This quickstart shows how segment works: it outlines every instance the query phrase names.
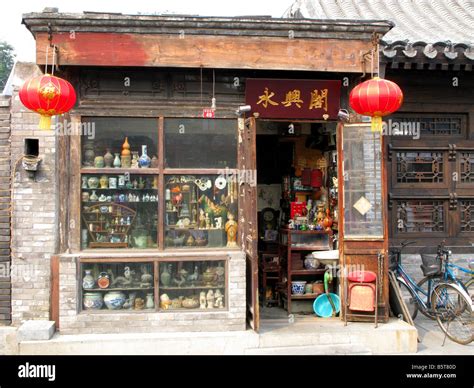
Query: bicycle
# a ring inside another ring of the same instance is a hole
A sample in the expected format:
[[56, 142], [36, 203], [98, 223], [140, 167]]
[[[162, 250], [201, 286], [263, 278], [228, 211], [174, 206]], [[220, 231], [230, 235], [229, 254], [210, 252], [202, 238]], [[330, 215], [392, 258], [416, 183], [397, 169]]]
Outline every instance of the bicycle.
[[[442, 280], [446, 282], [453, 282], [459, 284], [467, 293], [470, 297], [472, 302], [474, 295], [474, 262], [470, 262], [468, 268], [452, 263], [450, 258], [452, 254], [451, 250], [444, 248], [445, 240], [438, 245], [436, 259], [440, 264], [444, 262], [444, 269], [440, 271], [434, 270], [438, 268], [438, 263], [433, 263], [429, 255], [421, 254], [423, 263], [421, 267], [425, 275], [425, 277], [417, 283], [418, 287], [426, 289], [429, 288], [429, 282], [438, 282]], [[467, 274], [471, 277], [466, 283], [456, 276], [455, 270], [458, 270]], [[433, 268], [431, 273], [429, 268], [430, 264]], [[435, 317], [427, 315], [429, 318], [434, 319]]]
[[[415, 317], [418, 310], [426, 315], [435, 317], [438, 324], [447, 337], [456, 342], [462, 344], [468, 344], [473, 341], [473, 322], [472, 318], [473, 312], [472, 300], [462, 286], [455, 282], [448, 282], [441, 280], [438, 282], [429, 281], [427, 287], [426, 291], [417, 284], [408, 274], [405, 270], [401, 262], [401, 251], [408, 245], [415, 243], [414, 241], [406, 241], [401, 244], [401, 248], [392, 250], [390, 269], [395, 272], [398, 282], [403, 300], [409, 311], [411, 316]], [[434, 275], [440, 272], [444, 261], [440, 263], [425, 261], [422, 269], [426, 276]]]

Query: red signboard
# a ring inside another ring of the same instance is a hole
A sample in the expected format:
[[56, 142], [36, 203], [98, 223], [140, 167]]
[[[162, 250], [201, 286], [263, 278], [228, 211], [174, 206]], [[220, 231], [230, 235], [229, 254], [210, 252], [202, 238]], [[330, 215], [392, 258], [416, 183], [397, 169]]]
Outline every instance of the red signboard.
[[336, 120], [340, 105], [340, 95], [341, 81], [337, 80], [303, 80], [281, 79], [247, 79], [245, 100], [246, 104], [251, 106], [253, 113], [258, 112], [260, 118], [306, 119], [331, 120]]

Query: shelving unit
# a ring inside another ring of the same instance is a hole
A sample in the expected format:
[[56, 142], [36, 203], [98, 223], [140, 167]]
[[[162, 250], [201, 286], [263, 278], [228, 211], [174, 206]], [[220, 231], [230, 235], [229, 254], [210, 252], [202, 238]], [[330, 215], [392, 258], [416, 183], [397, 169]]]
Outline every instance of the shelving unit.
[[292, 300], [314, 300], [319, 294], [292, 295], [291, 287], [293, 276], [304, 276], [313, 277], [317, 276], [322, 277], [326, 271], [324, 268], [311, 270], [303, 269], [294, 269], [292, 255], [293, 251], [303, 251], [310, 252], [320, 250], [332, 250], [331, 236], [333, 231], [315, 230], [308, 230], [306, 231], [283, 228], [280, 231], [280, 238], [279, 251], [280, 257], [287, 257], [287, 287], [282, 293], [282, 297], [287, 300], [287, 309], [288, 313], [292, 312], [291, 308]]

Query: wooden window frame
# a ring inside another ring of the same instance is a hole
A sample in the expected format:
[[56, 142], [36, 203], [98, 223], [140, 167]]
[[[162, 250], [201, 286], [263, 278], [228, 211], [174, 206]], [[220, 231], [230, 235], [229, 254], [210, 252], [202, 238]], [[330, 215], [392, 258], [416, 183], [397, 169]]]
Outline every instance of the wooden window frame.
[[[236, 247], [232, 248], [223, 247], [181, 248], [166, 248], [164, 242], [165, 231], [164, 224], [164, 191], [165, 177], [171, 175], [205, 175], [218, 174], [222, 172], [222, 168], [165, 168], [164, 161], [165, 146], [164, 135], [165, 120], [174, 118], [191, 119], [205, 119], [200, 117], [148, 116], [118, 115], [99, 116], [92, 114], [73, 114], [70, 119], [73, 125], [81, 125], [83, 118], [106, 117], [148, 118], [157, 119], [158, 142], [157, 146], [158, 168], [137, 169], [121, 169], [121, 171], [136, 174], [146, 174], [158, 177], [158, 207], [157, 247], [144, 249], [130, 248], [113, 248], [117, 253], [130, 252], [190, 252], [194, 250], [203, 251], [211, 251], [228, 250], [232, 251], [241, 250], [239, 238]], [[82, 142], [81, 135], [71, 135], [70, 150], [71, 170], [68, 178], [69, 188], [69, 205], [67, 209], [69, 224], [69, 247], [72, 252], [98, 253], [103, 251], [105, 255], [110, 254], [109, 249], [91, 248], [81, 249], [81, 215], [82, 211], [81, 194], [81, 174], [105, 174], [118, 171], [113, 168], [105, 168], [101, 169], [82, 167]], [[238, 166], [234, 168], [225, 170], [238, 177]], [[235, 151], [237, 161], [240, 152], [237, 144]], [[238, 134], [237, 119], [235, 125], [236, 137]], [[232, 120], [232, 118], [219, 118], [215, 120]], [[241, 233], [241, 228], [238, 224], [238, 233]], [[241, 206], [238, 200], [237, 207]]]

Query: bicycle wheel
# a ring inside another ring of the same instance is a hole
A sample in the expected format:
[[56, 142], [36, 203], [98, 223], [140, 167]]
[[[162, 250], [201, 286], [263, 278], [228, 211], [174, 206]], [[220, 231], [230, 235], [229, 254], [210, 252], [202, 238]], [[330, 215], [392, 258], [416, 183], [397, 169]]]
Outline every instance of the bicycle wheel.
[[400, 288], [401, 296], [407, 308], [410, 315], [413, 320], [416, 318], [418, 309], [418, 305], [416, 299], [412, 294], [410, 290], [404, 283], [398, 282], [399, 288]]
[[[424, 278], [416, 285], [424, 291], [425, 295], [429, 295], [429, 282], [431, 279], [431, 289], [433, 289], [437, 282], [438, 282], [442, 279], [438, 276], [428, 276]], [[436, 313], [435, 315], [432, 309], [425, 309], [419, 308], [420, 312], [427, 317], [433, 320], [437, 319], [436, 318]], [[417, 307], [418, 309], [418, 304]]]
[[472, 301], [474, 302], [474, 279], [470, 279], [465, 285], [467, 289]]
[[444, 333], [453, 341], [463, 345], [468, 344], [473, 341], [473, 315], [470, 309], [470, 303], [453, 285], [444, 283], [435, 287], [432, 293], [431, 300], [432, 306], [436, 314], [438, 324]]

